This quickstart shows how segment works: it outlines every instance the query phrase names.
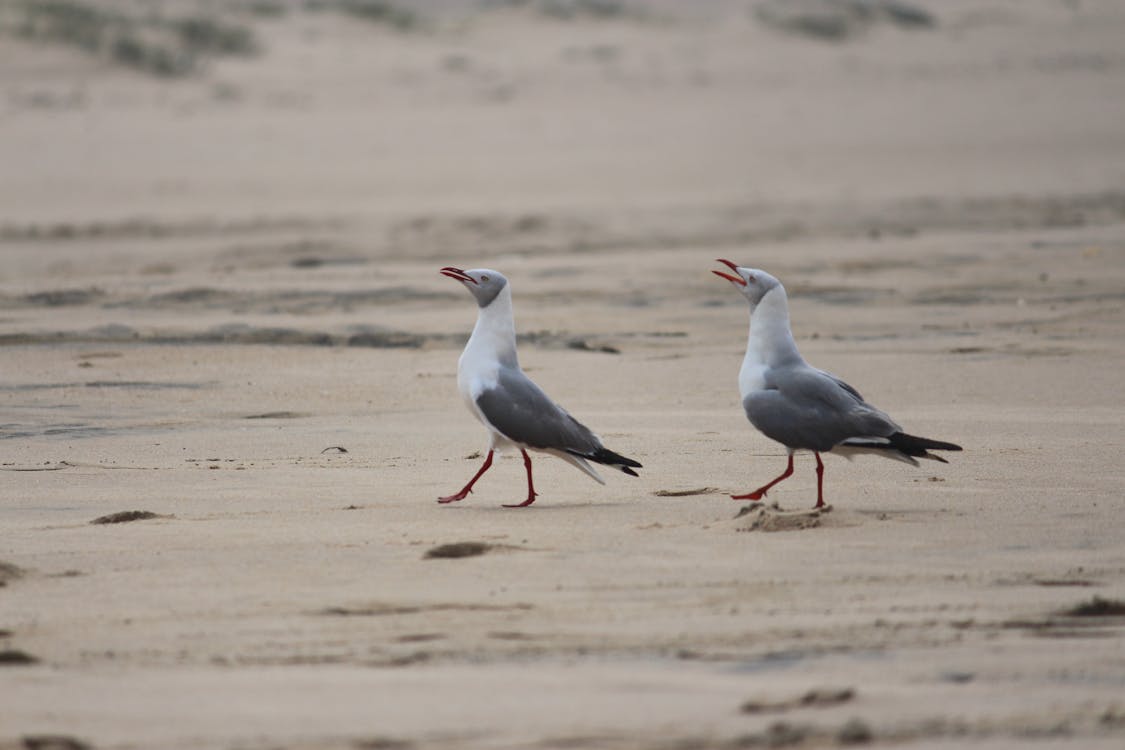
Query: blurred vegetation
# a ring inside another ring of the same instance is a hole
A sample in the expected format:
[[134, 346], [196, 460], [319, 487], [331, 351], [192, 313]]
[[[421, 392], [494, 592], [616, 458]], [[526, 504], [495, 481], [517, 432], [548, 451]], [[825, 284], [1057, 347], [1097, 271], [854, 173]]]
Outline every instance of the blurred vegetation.
[[32, 41], [67, 45], [109, 62], [161, 77], [185, 76], [194, 73], [209, 58], [228, 56], [249, 56], [257, 53], [259, 47], [251, 27], [201, 15], [166, 17], [155, 10], [127, 12], [124, 4], [99, 3], [88, 0], [17, 0], [6, 4], [1, 31]]
[[196, 54], [243, 56], [252, 55], [258, 50], [253, 33], [249, 27], [220, 22], [214, 19], [205, 17], [187, 17], [170, 20], [167, 25], [184, 47]]
[[[174, 78], [198, 74], [210, 60], [232, 57], [247, 57], [259, 54], [262, 48], [254, 26], [297, 13], [329, 13], [353, 18], [397, 32], [413, 32], [427, 28], [427, 18], [415, 10], [407, 0], [211, 0], [172, 2], [150, 2], [143, 0], [0, 0], [0, 35], [14, 36], [37, 43], [65, 45], [81, 51], [96, 59], [158, 77]], [[543, 17], [557, 20], [614, 19], [635, 16], [641, 13], [624, 0], [477, 0], [478, 8], [525, 8]]]
[[872, 25], [887, 22], [897, 27], [913, 30], [933, 28], [936, 24], [936, 18], [924, 9], [901, 0], [761, 0], [754, 8], [754, 16], [764, 25], [789, 34], [824, 41], [836, 42], [845, 41], [866, 32]]
[[638, 14], [637, 10], [629, 8], [623, 0], [485, 0], [485, 6], [527, 8], [548, 17], [563, 20], [573, 20], [581, 18], [606, 19], [615, 19]]
[[305, 0], [304, 9], [312, 11], [332, 11], [342, 13], [363, 20], [388, 26], [397, 31], [408, 31], [417, 29], [420, 25], [421, 19], [415, 12], [399, 5], [381, 0]]
[[283, 0], [249, 0], [242, 5], [245, 12], [255, 16], [267, 18], [277, 18], [287, 15], [289, 8]]
[[540, 0], [537, 4], [541, 12], [547, 15], [568, 20], [574, 18], [585, 16], [595, 18], [616, 18], [624, 16], [628, 13], [624, 3], [617, 0]]

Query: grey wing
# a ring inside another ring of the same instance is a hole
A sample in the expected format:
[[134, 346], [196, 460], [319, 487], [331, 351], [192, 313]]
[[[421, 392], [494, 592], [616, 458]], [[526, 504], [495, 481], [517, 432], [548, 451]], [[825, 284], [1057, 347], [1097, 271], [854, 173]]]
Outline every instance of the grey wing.
[[865, 403], [863, 396], [852, 386], [831, 373], [823, 370], [816, 369], [815, 371], [836, 383], [838, 386], [846, 391], [859, 401]]
[[773, 370], [766, 375], [766, 388], [748, 395], [743, 404], [748, 418], [766, 436], [791, 448], [825, 451], [852, 437], [884, 438], [901, 429], [886, 414], [866, 403], [855, 389], [831, 375], [806, 366]]
[[476, 398], [476, 404], [490, 424], [502, 434], [513, 441], [538, 449], [554, 449], [587, 455], [597, 451], [602, 445], [594, 434], [551, 400], [544, 392], [521, 371], [509, 368], [501, 369], [496, 387], [484, 391]]

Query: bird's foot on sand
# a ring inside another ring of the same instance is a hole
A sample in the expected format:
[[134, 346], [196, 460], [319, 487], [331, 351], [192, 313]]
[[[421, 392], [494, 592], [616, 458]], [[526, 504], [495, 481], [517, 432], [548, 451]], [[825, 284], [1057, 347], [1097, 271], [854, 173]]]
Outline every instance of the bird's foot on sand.
[[503, 507], [510, 508], [518, 508], [527, 507], [533, 504], [537, 495], [533, 494], [527, 498], [524, 502], [516, 504], [503, 504]]
[[457, 494], [438, 498], [437, 501], [440, 504], [447, 504], [460, 501], [464, 499], [467, 495], [467, 493], [459, 493]]

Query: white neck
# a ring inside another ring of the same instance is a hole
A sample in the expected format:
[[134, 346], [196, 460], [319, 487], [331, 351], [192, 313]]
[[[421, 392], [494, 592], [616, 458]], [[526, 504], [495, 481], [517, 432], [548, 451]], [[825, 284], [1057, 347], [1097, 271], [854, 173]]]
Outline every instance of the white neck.
[[803, 362], [792, 335], [790, 327], [786, 292], [783, 287], [777, 286], [767, 292], [756, 306], [752, 307], [746, 354], [740, 372], [739, 381], [743, 399], [749, 393], [762, 387], [766, 369]]
[[505, 285], [488, 306], [479, 309], [477, 320], [462, 357], [484, 357], [490, 360], [498, 360], [503, 366], [518, 367], [513, 306], [509, 284]]

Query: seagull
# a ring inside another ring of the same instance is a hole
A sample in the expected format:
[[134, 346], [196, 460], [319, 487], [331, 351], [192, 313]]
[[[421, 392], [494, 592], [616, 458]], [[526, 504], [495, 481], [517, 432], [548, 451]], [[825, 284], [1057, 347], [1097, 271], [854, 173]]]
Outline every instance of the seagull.
[[750, 422], [763, 434], [786, 447], [788, 458], [787, 470], [767, 484], [744, 495], [731, 495], [732, 499], [758, 501], [774, 486], [793, 474], [794, 453], [799, 450], [811, 450], [816, 458], [817, 508], [823, 507], [823, 465], [820, 454], [831, 452], [850, 458], [856, 454], [871, 453], [918, 466], [917, 457], [949, 463], [929, 450], [960, 451], [961, 446], [906, 434], [887, 414], [867, 403], [856, 389], [834, 375], [810, 366], [798, 351], [790, 329], [787, 294], [780, 281], [762, 270], [738, 266], [729, 260], [718, 259], [734, 273], [711, 271], [730, 282], [749, 302], [751, 315], [747, 349], [738, 378], [743, 407]]
[[555, 456], [580, 469], [601, 484], [606, 483], [588, 461], [609, 466], [634, 477], [641, 464], [605, 448], [597, 436], [548, 397], [521, 369], [517, 358], [515, 328], [510, 284], [503, 275], [493, 270], [444, 267], [439, 272], [460, 282], [473, 294], [479, 308], [476, 324], [458, 363], [458, 387], [467, 408], [489, 430], [491, 441], [487, 457], [479, 470], [459, 493], [437, 499], [439, 503], [446, 504], [462, 500], [470, 493], [474, 484], [491, 467], [494, 451], [516, 446], [520, 451], [527, 474], [528, 496], [524, 502], [504, 507], [526, 507], [533, 503], [537, 495], [533, 485], [531, 461], [527, 451], [534, 450]]

